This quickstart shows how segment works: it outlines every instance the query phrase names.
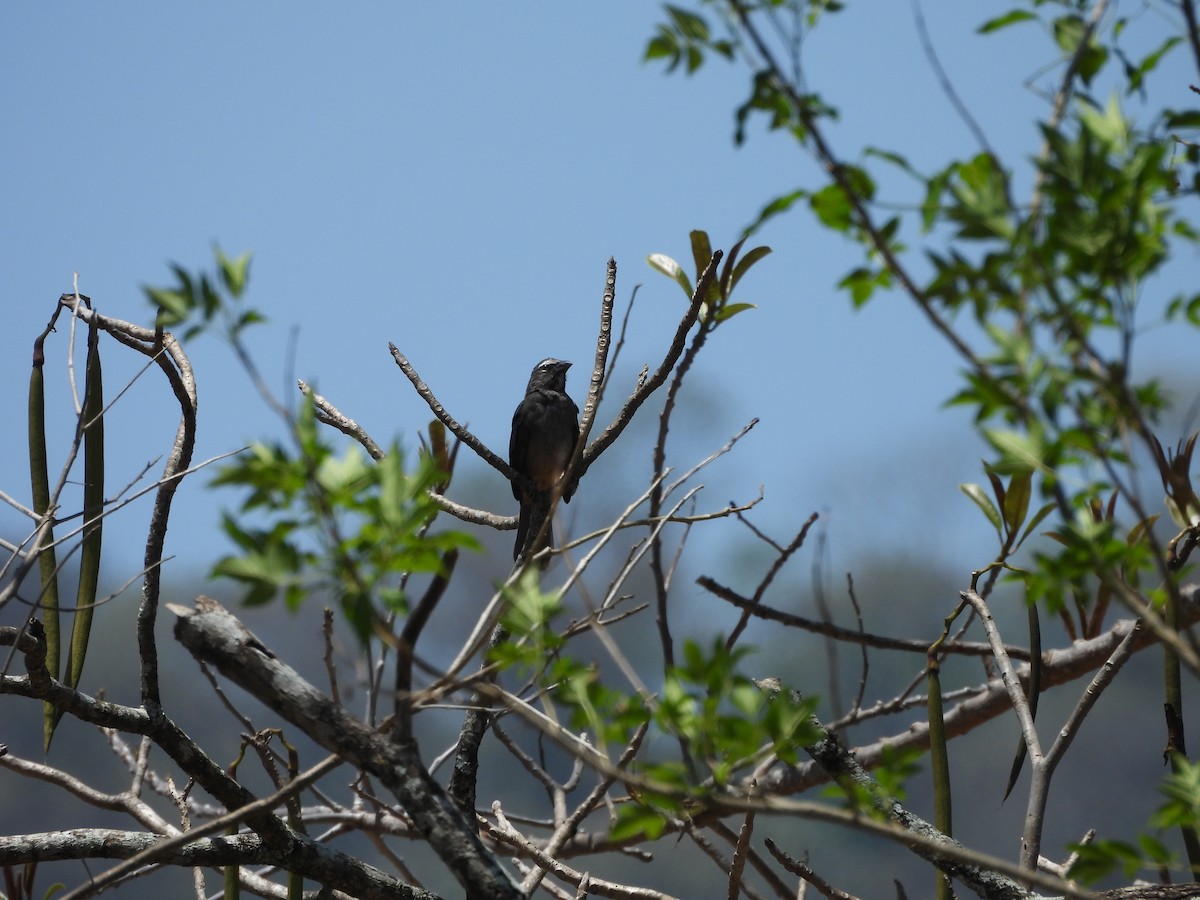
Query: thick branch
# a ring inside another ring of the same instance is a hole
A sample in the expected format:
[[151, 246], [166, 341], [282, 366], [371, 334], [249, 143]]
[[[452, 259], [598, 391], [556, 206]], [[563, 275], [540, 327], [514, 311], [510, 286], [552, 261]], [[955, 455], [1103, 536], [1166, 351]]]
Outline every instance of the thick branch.
[[[256, 797], [225, 772], [185, 733], [169, 718], [163, 714], [153, 717], [144, 709], [123, 706], [96, 699], [51, 679], [44, 665], [45, 647], [40, 625], [32, 619], [27, 636], [34, 639], [34, 648], [25, 652], [26, 666], [31, 672], [27, 677], [0, 676], [0, 694], [8, 693], [45, 701], [83, 721], [128, 733], [144, 735], [155, 741], [179, 767], [228, 809], [238, 809], [253, 803]], [[259, 813], [245, 817], [246, 823], [274, 846], [282, 846], [290, 840], [291, 833], [278, 818], [268, 813]], [[16, 629], [0, 629], [0, 645], [16, 636]]]
[[198, 597], [195, 611], [175, 605], [169, 608], [179, 616], [175, 626], [175, 635], [196, 658], [216, 666], [225, 676], [299, 728], [320, 745], [380, 780], [400, 801], [422, 835], [472, 897], [516, 900], [521, 894], [481, 842], [477, 832], [429, 774], [421, 760], [415, 740], [392, 741], [343, 709], [271, 654], [234, 616], [209, 597]]
[[[335, 849], [302, 838], [286, 853], [267, 844], [256, 834], [238, 834], [190, 841], [157, 858], [158, 864], [185, 867], [249, 866], [268, 865], [289, 870], [324, 884], [336, 884], [342, 889], [328, 895], [339, 898], [368, 898], [382, 900], [439, 900], [437, 895], [404, 883]], [[157, 835], [108, 829], [74, 829], [69, 831], [7, 836], [0, 836], [0, 865], [19, 865], [30, 862], [94, 859], [127, 859], [155, 848], [163, 839]]]
[[[1045, 689], [1093, 674], [1137, 626], [1137, 620], [1125, 619], [1117, 622], [1107, 631], [1093, 639], [1075, 642], [1070, 647], [1045, 651], [1042, 656], [1043, 666], [1042, 684]], [[997, 677], [979, 686], [977, 694], [953, 707], [944, 717], [947, 737], [957, 737], [970, 731], [982, 723], [1011, 709], [1010, 699], [1003, 681]], [[916, 721], [902, 732], [854, 749], [855, 758], [868, 770], [880, 764], [885, 749], [927, 749], [929, 745], [928, 722]], [[825, 782], [829, 779], [814, 765], [810, 763], [797, 766], [780, 767], [757, 780], [758, 789], [769, 792], [791, 793], [803, 791]], [[1200, 607], [1196, 600], [1197, 588], [1193, 584], [1183, 591], [1185, 602], [1181, 610], [1181, 623], [1188, 625], [1200, 620]], [[1142, 631], [1134, 643], [1134, 649], [1141, 649], [1156, 642], [1153, 634]], [[1023, 684], [1028, 680], [1028, 663], [1016, 668], [1016, 674]]]

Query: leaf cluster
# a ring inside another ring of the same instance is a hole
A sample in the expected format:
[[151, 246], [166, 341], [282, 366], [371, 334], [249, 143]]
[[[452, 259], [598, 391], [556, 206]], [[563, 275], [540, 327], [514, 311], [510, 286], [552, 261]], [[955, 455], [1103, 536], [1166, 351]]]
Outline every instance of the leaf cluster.
[[171, 328], [187, 324], [182, 336], [185, 341], [220, 324], [224, 337], [236, 342], [247, 327], [267, 321], [258, 310], [243, 307], [241, 303], [248, 285], [251, 254], [246, 252], [235, 258], [230, 258], [217, 245], [214, 249], [217, 266], [216, 274], [193, 273], [179, 264], [171, 264], [177, 283], [170, 287], [143, 287], [143, 293], [157, 310], [156, 325], [161, 328]]
[[[332, 592], [362, 640], [367, 638], [378, 616], [406, 612], [407, 602], [404, 585], [409, 575], [440, 573], [442, 553], [454, 548], [478, 549], [479, 544], [470, 534], [454, 531], [429, 532], [429, 525], [439, 510], [428, 491], [444, 477], [431, 458], [421, 453], [413, 469], [406, 469], [404, 453], [395, 445], [378, 463], [367, 458], [357, 445], [349, 445], [340, 455], [318, 429], [312, 400], [306, 397], [295, 416], [294, 447], [280, 442], [255, 444], [213, 478], [213, 486], [236, 486], [247, 491], [238, 513], [223, 515], [223, 528], [238, 550], [216, 563], [212, 574], [231, 578], [246, 587], [245, 602], [261, 605], [281, 595], [291, 609], [315, 592]], [[266, 521], [252, 526], [250, 514]]]

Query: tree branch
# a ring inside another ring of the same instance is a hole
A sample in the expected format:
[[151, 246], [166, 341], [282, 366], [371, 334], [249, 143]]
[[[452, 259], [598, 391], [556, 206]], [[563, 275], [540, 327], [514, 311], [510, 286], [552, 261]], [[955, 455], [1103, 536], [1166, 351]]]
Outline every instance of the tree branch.
[[486, 900], [519, 900], [519, 891], [479, 840], [478, 833], [423, 766], [415, 740], [393, 741], [344, 710], [280, 661], [235, 618], [213, 599], [200, 596], [194, 610], [173, 605], [169, 608], [176, 613], [175, 636], [194, 656], [215, 666], [228, 678], [303, 731], [318, 744], [378, 779], [397, 797], [418, 830], [471, 896]]

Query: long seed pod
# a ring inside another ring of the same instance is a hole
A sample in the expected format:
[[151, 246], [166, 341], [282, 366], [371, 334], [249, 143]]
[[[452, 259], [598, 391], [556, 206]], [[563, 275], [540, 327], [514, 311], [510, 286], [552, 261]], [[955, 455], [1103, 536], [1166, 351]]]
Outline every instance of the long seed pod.
[[[28, 434], [33, 510], [40, 516], [45, 516], [50, 505], [50, 494], [45, 430], [44, 363], [44, 340], [50, 328], [35, 340], [33, 352], [28, 402]], [[46, 665], [52, 677], [60, 678], [60, 647], [59, 606], [56, 557], [53, 547], [53, 530], [48, 526], [42, 533], [34, 551], [39, 554], [39, 569], [41, 578], [40, 609], [39, 614], [44, 628], [47, 646]], [[46, 702], [43, 709], [44, 727], [44, 748], [48, 750], [58, 715], [56, 708]]]
[[[1183, 712], [1181, 672], [1179, 654], [1171, 647], [1164, 643], [1164, 674], [1165, 704], [1168, 721], [1168, 739], [1166, 755], [1174, 774], [1179, 775], [1183, 770], [1181, 763], [1187, 760]], [[1200, 838], [1194, 825], [1184, 822], [1180, 826], [1186, 854], [1193, 873], [1200, 871]], [[1181, 633], [1179, 626], [1179, 609], [1175, 591], [1168, 598], [1165, 613], [1165, 623], [1173, 633]]]
[[[927, 663], [928, 691], [928, 709], [931, 771], [934, 793], [935, 825], [947, 837], [952, 836], [952, 805], [947, 740], [945, 729], [939, 664], [935, 652], [930, 654]], [[948, 876], [938, 871], [936, 875], [936, 898], [943, 900], [953, 896]]]
[[89, 329], [84, 398], [82, 413], [84, 464], [84, 485], [83, 498], [84, 522], [75, 617], [66, 669], [66, 684], [74, 689], [79, 685], [89, 640], [97, 594], [102, 545], [104, 489], [104, 439], [102, 374], [99, 347], [99, 329], [93, 321]]
[[[1026, 695], [1029, 705], [1031, 719], [1036, 720], [1039, 699], [1041, 691], [1042, 672], [1040, 620], [1036, 604], [1028, 604], [1027, 609], [1030, 640], [1030, 663], [1028, 684]], [[1026, 758], [1027, 750], [1023, 734], [1018, 736], [1017, 746], [1002, 802], [1008, 798], [1016, 784]]]

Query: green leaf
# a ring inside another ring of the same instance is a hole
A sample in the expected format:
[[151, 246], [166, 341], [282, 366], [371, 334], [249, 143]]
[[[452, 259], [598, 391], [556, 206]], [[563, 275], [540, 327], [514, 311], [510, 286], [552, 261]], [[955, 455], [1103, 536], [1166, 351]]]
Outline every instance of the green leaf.
[[832, 183], [811, 196], [810, 205], [823, 225], [838, 231], [845, 232], [849, 230], [852, 224], [852, 216], [853, 208], [848, 197], [842, 187], [836, 183]]
[[770, 246], [759, 246], [750, 250], [737, 263], [733, 270], [729, 281], [728, 294], [730, 295], [749, 268], [772, 252]]
[[875, 271], [864, 267], [853, 269], [838, 283], [838, 287], [848, 290], [851, 295], [853, 305], [857, 308], [865, 304], [879, 287], [890, 287], [892, 283], [892, 273], [886, 268]]
[[906, 173], [920, 179], [922, 182], [926, 180], [918, 173], [904, 156], [895, 152], [875, 147], [867, 147], [864, 151], [864, 156], [878, 158], [890, 163]]
[[744, 234], [726, 253], [723, 262], [717, 274], [717, 280], [719, 284], [721, 297], [728, 300], [732, 293], [732, 278], [733, 270], [743, 246], [748, 238], [748, 235]]
[[1108, 146], [1123, 147], [1129, 138], [1130, 124], [1122, 112], [1116, 97], [1112, 96], [1102, 111], [1094, 107], [1084, 107], [1080, 113], [1080, 121], [1087, 131]]
[[1092, 883], [1118, 869], [1122, 870], [1127, 880], [1131, 879], [1143, 865], [1143, 860], [1135, 847], [1125, 842], [1101, 839], [1086, 845], [1072, 844], [1068, 847], [1078, 857], [1066, 876], [1086, 883]]
[[143, 287], [143, 291], [152, 304], [158, 308], [156, 322], [165, 328], [172, 327], [186, 320], [193, 308], [189, 297], [177, 291], [166, 289]]
[[650, 40], [647, 45], [643, 59], [649, 61], [659, 58], [678, 59], [678, 47], [672, 36], [665, 34], [659, 34]]
[[[1089, 84], [1107, 60], [1109, 52], [1095, 41], [1094, 33], [1090, 33], [1087, 24], [1080, 15], [1067, 15], [1055, 20], [1053, 24], [1054, 38], [1066, 56], [1078, 58], [1076, 72], [1085, 84]], [[1086, 35], [1089, 44], [1085, 47], [1080, 46]]]
[[620, 842], [644, 837], [648, 841], [657, 840], [665, 830], [670, 817], [635, 803], [619, 806], [609, 833], [611, 839]]
[[1007, 197], [1004, 173], [999, 169], [990, 153], [980, 153], [970, 161], [956, 165], [950, 187], [957, 204], [946, 212], [960, 225], [959, 237], [978, 239], [1000, 238], [1008, 241], [1015, 233]]
[[240, 299], [245, 290], [248, 281], [251, 256], [250, 252], [245, 252], [235, 259], [228, 258], [219, 247], [214, 248], [221, 276], [222, 282], [232, 297]]
[[1081, 55], [1077, 71], [1084, 84], [1090, 86], [1095, 77], [1102, 69], [1109, 57], [1109, 52], [1106, 48], [1093, 43], [1086, 48]]
[[692, 40], [704, 42], [709, 39], [709, 30], [706, 21], [700, 16], [688, 10], [666, 3], [665, 8], [673, 23], [680, 34]]
[[643, 60], [668, 59], [667, 72], [673, 71], [681, 61], [687, 60], [687, 74], [692, 74], [702, 66], [707, 50], [729, 59], [734, 56], [734, 45], [728, 40], [713, 40], [706, 20], [698, 14], [678, 6], [668, 4], [664, 6], [668, 16], [668, 22], [656, 25], [656, 34], [647, 44]]
[[1194, 763], [1177, 754], [1173, 764], [1174, 771], [1166, 777], [1159, 789], [1167, 799], [1152, 816], [1151, 823], [1155, 828], [1168, 829], [1179, 827], [1194, 827], [1200, 823], [1200, 764]]
[[720, 323], [725, 321], [740, 313], [750, 309], [757, 309], [756, 304], [744, 303], [738, 303], [726, 304], [720, 307], [719, 311], [715, 318], [716, 323]]
[[1055, 39], [1060, 48], [1068, 55], [1074, 54], [1087, 29], [1084, 19], [1078, 15], [1065, 15], [1053, 21], [1053, 31]]
[[249, 325], [261, 323], [267, 321], [266, 317], [253, 310], [246, 310], [238, 316], [233, 325], [233, 330], [235, 335]]
[[324, 431], [318, 431], [311, 397], [306, 397], [293, 423], [293, 444], [256, 445], [221, 470], [213, 483], [248, 488], [241, 508], [267, 520], [267, 528], [252, 528], [227, 515], [223, 526], [238, 550], [218, 563], [214, 573], [238, 581], [247, 589], [246, 603], [266, 603], [281, 593], [291, 607], [319, 588], [334, 595], [359, 638], [367, 641], [383, 614], [406, 612], [409, 602], [403, 590], [408, 574], [443, 573], [443, 559], [451, 550], [479, 548], [476, 538], [453, 531], [430, 531], [429, 526], [438, 509], [427, 492], [444, 477], [428, 454], [419, 455], [416, 467], [406, 467], [402, 451], [394, 445], [377, 463], [370, 462], [357, 444], [347, 441], [344, 452], [336, 454]]
[[745, 231], [746, 235], [753, 234], [769, 220], [789, 210], [795, 203], [808, 197], [810, 193], [804, 189], [798, 189], [789, 193], [777, 197], [764, 206], [755, 220]]
[[710, 241], [706, 231], [700, 230], [692, 230], [689, 236], [696, 274], [698, 280], [708, 265], [713, 254]]
[[922, 203], [922, 227], [925, 232], [929, 231], [942, 213], [941, 200], [956, 168], [952, 166], [933, 176], [927, 181], [926, 195]]
[[986, 21], [977, 29], [977, 33], [982, 34], [991, 33], [1020, 22], [1033, 20], [1037, 21], [1037, 16], [1029, 11], [1020, 9], [1015, 9], [998, 17]]
[[519, 581], [506, 591], [507, 606], [500, 621], [515, 640], [534, 639], [541, 647], [561, 645], [561, 636], [552, 628], [553, 620], [563, 612], [562, 595], [555, 591], [546, 593], [541, 591], [538, 584], [538, 573], [528, 568]]
[[1006, 492], [1003, 511], [1005, 523], [1010, 534], [1015, 533], [1019, 530], [1026, 517], [1031, 496], [1032, 474], [1031, 469], [1013, 474]]
[[987, 468], [985, 463], [985, 470], [993, 490], [993, 496], [1001, 509], [1005, 505], [1006, 490], [1002, 481], [995, 472]]
[[963, 483], [959, 485], [960, 490], [978, 506], [997, 531], [998, 536], [1003, 537], [1001, 517], [991, 499], [980, 485], [970, 483]]
[[1016, 431], [1005, 429], [983, 429], [984, 436], [1004, 457], [1001, 464], [997, 466], [997, 470], [1014, 472], [1026, 469], [1044, 469], [1045, 448], [1040, 441], [1029, 435]]
[[1181, 112], [1168, 112], [1165, 117], [1165, 124], [1168, 129], [1177, 129], [1200, 128], [1200, 110], [1188, 110]]
[[1051, 502], [1042, 506], [1029, 521], [1014, 548], [1015, 549], [1019, 548], [1030, 535], [1041, 523], [1047, 516], [1058, 507], [1055, 503]]
[[794, 124], [796, 118], [791, 99], [780, 89], [771, 70], [763, 70], [755, 74], [751, 97], [738, 108], [735, 114], [735, 144], [740, 146], [745, 140], [746, 123], [751, 113], [757, 111], [767, 113], [769, 120], [768, 126], [772, 131]]
[[692, 297], [693, 291], [690, 280], [682, 268], [673, 258], [660, 253], [653, 253], [647, 256], [647, 261], [650, 266], [678, 283], [688, 298]]
[[221, 299], [207, 275], [202, 275], [200, 279], [200, 304], [203, 317], [206, 322], [211, 321], [220, 310], [222, 305]]
[[1155, 50], [1142, 59], [1129, 76], [1129, 85], [1127, 93], [1143, 89], [1145, 78], [1155, 69], [1167, 53], [1183, 41], [1179, 34], [1169, 37]]

